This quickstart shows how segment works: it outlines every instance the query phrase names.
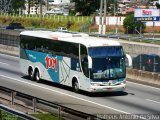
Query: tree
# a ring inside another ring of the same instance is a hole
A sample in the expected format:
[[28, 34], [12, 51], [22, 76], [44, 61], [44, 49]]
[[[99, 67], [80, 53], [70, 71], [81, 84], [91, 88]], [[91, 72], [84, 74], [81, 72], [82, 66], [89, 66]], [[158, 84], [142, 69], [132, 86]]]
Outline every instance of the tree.
[[20, 9], [21, 9], [21, 12], [23, 8], [24, 10], [25, 6], [25, 0], [11, 0], [11, 5], [13, 10], [12, 13], [14, 12], [14, 13], [18, 14]]
[[156, 3], [157, 10], [158, 9], [160, 9], [160, 4], [158, 3]]
[[[100, 0], [73, 0], [74, 3], [75, 1], [75, 12], [78, 12], [82, 15], [89, 15], [95, 12], [95, 11], [100, 9]], [[113, 7], [115, 1], [116, 5], [117, 3], [116, 4], [117, 0], [106, 0], [107, 2], [107, 12], [113, 12], [113, 8], [114, 9]]]
[[[146, 27], [145, 23], [141, 22], [135, 22], [134, 19], [134, 14], [129, 14], [129, 16], [128, 14], [124, 20], [123, 25], [125, 29], [125, 33], [133, 34], [135, 32], [137, 35], [138, 31], [137, 33], [138, 30], [140, 33], [140, 30], [143, 34], [145, 27], [146, 29]], [[134, 30], [136, 29], [137, 31]]]
[[75, 11], [81, 13], [81, 15], [86, 15], [84, 16], [92, 14], [94, 12], [98, 9], [99, 9], [100, 5], [100, 0], [73, 0], [74, 3], [75, 1]]

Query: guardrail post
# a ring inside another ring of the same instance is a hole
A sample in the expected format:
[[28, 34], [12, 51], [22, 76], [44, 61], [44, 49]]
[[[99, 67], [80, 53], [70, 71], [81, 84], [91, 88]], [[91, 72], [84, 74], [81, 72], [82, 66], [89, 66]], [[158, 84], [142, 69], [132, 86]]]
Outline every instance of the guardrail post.
[[61, 106], [59, 106], [58, 109], [58, 120], [61, 120]]
[[36, 111], [36, 102], [37, 104], [36, 98], [33, 98], [32, 100], [33, 110], [34, 114]]
[[11, 105], [14, 105], [14, 100], [16, 93], [15, 91], [11, 91]]

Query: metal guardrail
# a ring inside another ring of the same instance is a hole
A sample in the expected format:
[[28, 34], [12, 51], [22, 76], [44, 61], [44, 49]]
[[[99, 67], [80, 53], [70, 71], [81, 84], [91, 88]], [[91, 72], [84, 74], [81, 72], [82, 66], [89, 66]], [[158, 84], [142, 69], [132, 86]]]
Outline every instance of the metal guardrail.
[[[10, 113], [20, 117], [21, 118], [27, 120], [40, 120], [34, 117], [24, 113], [10, 108], [1, 104], [0, 105], [0, 110], [2, 110], [8, 113]], [[3, 118], [0, 118], [1, 119], [3, 120]], [[1, 115], [1, 117], [2, 117], [2, 116]]]
[[160, 39], [151, 37], [137, 36], [122, 35], [111, 34], [107, 34], [103, 35], [101, 34], [89, 33], [90, 36], [100, 37], [109, 38], [123, 39], [131, 41], [133, 41], [137, 40], [141, 41], [145, 40], [143, 41], [148, 41], [153, 43], [156, 42], [154, 43], [159, 42], [160, 42]]
[[[29, 100], [32, 100], [32, 106], [33, 112], [36, 112], [36, 108], [38, 103], [46, 106], [47, 107], [51, 107], [55, 109], [57, 109], [58, 113], [58, 115], [57, 115], [59, 120], [61, 120], [62, 116], [62, 114], [66, 113], [67, 114], [79, 117], [80, 118], [90, 120], [98, 120], [96, 119], [100, 120], [101, 119], [96, 117], [98, 116], [90, 115], [90, 114], [79, 111], [63, 106], [56, 103], [51, 102], [43, 99], [39, 98], [29, 95], [23, 93], [18, 91], [12, 90], [12, 89], [1, 86], [0, 85], [0, 90], [3, 91], [7, 92], [8, 94], [8, 91], [11, 95], [11, 104], [14, 105], [15, 103], [15, 97], [17, 96], [21, 98], [25, 98]], [[26, 114], [21, 113], [16, 111], [17, 110], [10, 109], [1, 105], [0, 104], [0, 109], [4, 110], [10, 113], [18, 116], [25, 119], [30, 120], [38, 120]]]

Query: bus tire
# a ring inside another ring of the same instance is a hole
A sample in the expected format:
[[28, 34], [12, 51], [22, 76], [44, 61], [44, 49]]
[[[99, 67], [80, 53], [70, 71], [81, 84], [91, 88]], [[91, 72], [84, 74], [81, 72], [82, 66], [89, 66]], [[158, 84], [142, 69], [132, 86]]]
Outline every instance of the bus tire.
[[29, 67], [28, 71], [28, 75], [30, 80], [33, 80], [34, 76], [34, 73], [32, 67]]
[[73, 90], [74, 92], [79, 93], [79, 84], [76, 78], [73, 78], [72, 84]]
[[40, 74], [38, 69], [35, 69], [34, 78], [36, 82], [40, 82], [41, 78], [40, 80]]

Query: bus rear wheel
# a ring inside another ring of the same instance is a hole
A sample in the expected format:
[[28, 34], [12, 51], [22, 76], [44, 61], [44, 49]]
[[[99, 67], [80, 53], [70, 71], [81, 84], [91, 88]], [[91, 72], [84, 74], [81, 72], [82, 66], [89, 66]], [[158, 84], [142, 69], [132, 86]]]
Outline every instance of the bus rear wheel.
[[34, 72], [33, 74], [33, 69], [30, 67], [28, 71], [28, 75], [30, 80], [33, 80], [33, 76]]
[[35, 77], [34, 75], [35, 81], [40, 82], [40, 75], [39, 70], [35, 70]]
[[79, 85], [77, 80], [73, 80], [73, 85], [72, 83], [73, 88], [73, 91], [77, 93], [79, 93]]

